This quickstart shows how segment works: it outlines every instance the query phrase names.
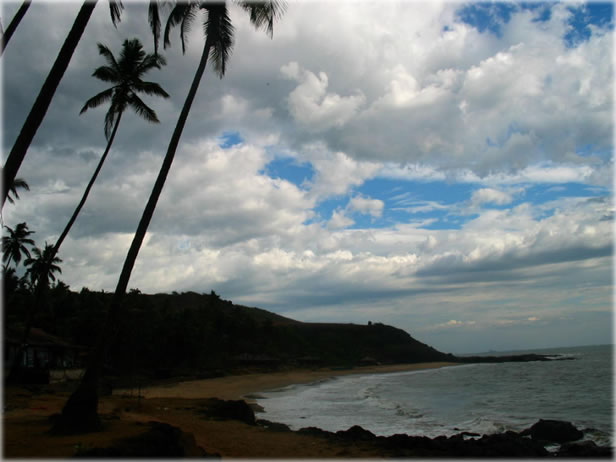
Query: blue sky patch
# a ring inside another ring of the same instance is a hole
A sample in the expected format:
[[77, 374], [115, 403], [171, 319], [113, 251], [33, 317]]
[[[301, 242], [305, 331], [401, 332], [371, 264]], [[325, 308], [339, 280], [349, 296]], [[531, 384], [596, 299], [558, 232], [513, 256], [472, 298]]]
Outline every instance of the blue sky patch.
[[[528, 2], [514, 3], [495, 3], [482, 2], [465, 5], [457, 11], [456, 16], [459, 20], [474, 27], [481, 33], [490, 33], [502, 38], [502, 26], [510, 21], [512, 14], [521, 10], [534, 10], [536, 15], [533, 21], [538, 22], [548, 21], [551, 17], [551, 8], [555, 3]], [[565, 35], [563, 39], [568, 47], [574, 47], [589, 39], [592, 33], [589, 25], [613, 29], [613, 2], [596, 2], [583, 4], [579, 6], [569, 6], [568, 10], [573, 14], [567, 24], [572, 27]]]
[[568, 47], [574, 47], [590, 38], [591, 34], [591, 30], [589, 26], [592, 25], [613, 29], [613, 5], [610, 1], [605, 3], [591, 3], [582, 5], [578, 7], [571, 6], [567, 9], [573, 14], [567, 23], [572, 27], [565, 35], [564, 40]]
[[300, 188], [304, 188], [306, 182], [310, 182], [314, 178], [315, 171], [310, 163], [301, 163], [296, 159], [289, 157], [277, 157], [266, 165], [263, 173], [272, 178], [279, 178], [291, 182]]
[[227, 131], [222, 134], [219, 138], [219, 146], [224, 149], [228, 149], [236, 145], [240, 144], [245, 140], [240, 136], [239, 132], [231, 131]]

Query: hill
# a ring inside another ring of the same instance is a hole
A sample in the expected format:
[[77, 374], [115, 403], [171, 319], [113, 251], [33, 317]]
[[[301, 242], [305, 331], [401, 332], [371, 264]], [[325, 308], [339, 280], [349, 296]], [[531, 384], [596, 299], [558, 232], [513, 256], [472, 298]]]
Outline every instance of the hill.
[[[216, 293], [198, 294], [193, 292], [150, 295], [132, 291], [126, 296], [123, 319], [108, 359], [108, 371], [114, 375], [143, 374], [158, 377], [177, 375], [191, 375], [208, 376], [249, 369], [275, 369], [308, 366], [350, 367], [362, 364], [375, 364], [408, 363], [430, 361], [452, 361], [454, 358], [414, 339], [405, 331], [379, 323], [366, 325], [321, 323], [304, 323], [257, 308], [238, 305], [222, 299]], [[50, 289], [48, 310], [38, 315], [35, 325], [74, 344], [92, 346], [102, 323], [111, 294], [84, 289], [79, 293], [71, 291], [64, 285]], [[17, 327], [23, 323], [29, 301], [28, 294], [13, 293], [8, 296], [5, 312], [6, 327]]]

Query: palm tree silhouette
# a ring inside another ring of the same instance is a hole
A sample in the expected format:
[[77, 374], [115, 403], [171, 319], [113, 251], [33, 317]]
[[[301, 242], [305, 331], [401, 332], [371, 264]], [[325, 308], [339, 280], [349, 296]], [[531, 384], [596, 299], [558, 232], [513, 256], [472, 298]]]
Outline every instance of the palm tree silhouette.
[[61, 273], [61, 268], [57, 265], [63, 261], [54, 254], [52, 245], [45, 243], [44, 249], [42, 251], [35, 246], [32, 250], [33, 256], [28, 257], [24, 262], [24, 265], [29, 267], [26, 274], [30, 276], [32, 284], [42, 284], [46, 288], [49, 284], [49, 280], [55, 281], [56, 279], [54, 273], [58, 272]]
[[[206, 1], [187, 1], [176, 3], [169, 16], [165, 32], [165, 45], [170, 45], [169, 33], [172, 28], [179, 25], [183, 51], [185, 51], [185, 35], [200, 10], [204, 13], [203, 27], [205, 38], [203, 50], [199, 64], [173, 133], [162, 165], [125, 260], [108, 312], [104, 327], [96, 346], [89, 359], [89, 363], [80, 383], [65, 405], [55, 427], [57, 431], [92, 428], [100, 428], [100, 422], [97, 414], [98, 402], [98, 385], [104, 358], [118, 324], [122, 299], [125, 295], [130, 276], [168, 174], [170, 170], [181, 135], [209, 57], [214, 60], [214, 69], [221, 78], [224, 74], [233, 43], [233, 28], [226, 3], [213, 3]], [[252, 24], [257, 28], [265, 26], [268, 33], [272, 36], [274, 20], [283, 12], [283, 5], [276, 0], [263, 3], [241, 1], [240, 5], [249, 13]], [[157, 1], [151, 0], [150, 5], [151, 9], [158, 9]], [[156, 42], [157, 33], [153, 30]], [[156, 22], [151, 20], [151, 25]]]
[[[6, 160], [3, 171], [4, 181], [2, 192], [2, 200], [0, 207], [3, 207], [9, 191], [31, 143], [46, 113], [57, 88], [69, 64], [73, 54], [87, 25], [98, 0], [84, 0], [84, 1], [51, 69], [32, 107]], [[121, 1], [109, 0], [111, 18], [114, 25], [119, 21], [123, 7]]]
[[15, 263], [15, 267], [17, 267], [22, 259], [22, 255], [26, 255], [30, 259], [30, 252], [27, 246], [34, 246], [35, 242], [28, 237], [35, 232], [29, 230], [27, 224], [24, 222], [19, 224], [13, 229], [8, 226], [4, 226], [9, 235], [2, 236], [2, 244], [3, 260], [5, 263], [5, 270], [7, 269], [11, 261]]
[[82, 198], [53, 248], [55, 256], [80, 212], [98, 175], [109, 152], [119, 126], [123, 112], [130, 107], [140, 116], [149, 122], [159, 123], [156, 113], [141, 100], [137, 93], [143, 93], [167, 98], [170, 96], [156, 83], [142, 80], [142, 76], [154, 68], [160, 69], [166, 62], [161, 55], [146, 54], [139, 40], [135, 39], [123, 41], [120, 57], [117, 61], [108, 47], [98, 43], [99, 53], [105, 58], [107, 65], [98, 67], [92, 75], [100, 80], [114, 84], [112, 87], [99, 93], [88, 100], [81, 110], [81, 114], [110, 100], [110, 106], [105, 117], [104, 131], [107, 141], [107, 146], [83, 194]]

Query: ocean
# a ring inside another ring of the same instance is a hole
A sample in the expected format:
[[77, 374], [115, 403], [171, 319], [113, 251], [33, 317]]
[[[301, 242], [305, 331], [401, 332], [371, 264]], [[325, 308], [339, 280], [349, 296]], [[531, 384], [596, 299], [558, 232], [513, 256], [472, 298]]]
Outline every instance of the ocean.
[[613, 347], [609, 345], [506, 352], [490, 352], [489, 355], [535, 353], [574, 358], [563, 361], [457, 365], [438, 369], [382, 374], [341, 376], [310, 384], [296, 385], [263, 393], [257, 402], [265, 410], [256, 417], [286, 424], [293, 430], [313, 426], [330, 431], [346, 430], [354, 425], [359, 425], [377, 435], [387, 436], [399, 433], [432, 437], [457, 434], [463, 431], [485, 434], [497, 433], [509, 430], [520, 431], [531, 426], [541, 418], [571, 421], [578, 429], [593, 429], [584, 436], [600, 445], [613, 445]]

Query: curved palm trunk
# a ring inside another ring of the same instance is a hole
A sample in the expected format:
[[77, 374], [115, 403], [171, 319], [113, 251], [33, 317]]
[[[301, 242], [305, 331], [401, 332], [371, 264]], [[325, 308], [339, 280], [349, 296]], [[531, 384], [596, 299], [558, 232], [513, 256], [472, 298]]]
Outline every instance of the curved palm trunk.
[[[51, 262], [58, 252], [63, 242], [77, 218], [87, 199], [90, 191], [104, 163], [112, 145], [121, 120], [122, 112], [118, 116], [105, 150], [87, 186], [81, 199], [74, 212], [54, 246], [49, 261]], [[17, 356], [19, 358], [23, 355], [36, 313], [41, 312], [43, 302], [45, 299], [45, 293], [48, 287], [48, 282], [45, 278], [49, 271], [49, 265], [46, 265], [39, 277], [35, 290], [35, 295], [34, 306], [30, 308], [28, 313], [20, 347]], [[10, 373], [18, 379], [21, 369], [22, 363], [14, 363]]]
[[4, 205], [7, 195], [29, 147], [45, 115], [58, 86], [69, 64], [73, 54], [85, 29], [98, 0], [85, 0], [54, 63], [16, 140], [7, 159], [3, 170], [4, 179], [1, 208]]
[[200, 62], [181, 112], [156, 181], [143, 213], [123, 266], [121, 274], [114, 293], [104, 326], [94, 351], [89, 359], [88, 366], [79, 386], [69, 398], [63, 409], [62, 413], [55, 426], [55, 431], [59, 432], [74, 431], [87, 431], [101, 427], [97, 413], [98, 403], [98, 388], [103, 366], [104, 359], [110, 345], [113, 341], [117, 329], [121, 306], [128, 284], [130, 276], [165, 182], [171, 167], [183, 129], [207, 64], [210, 48], [209, 40], [206, 40]]
[[115, 137], [121, 119], [122, 113], [120, 113], [117, 119], [109, 139], [105, 150], [85, 190], [81, 200], [77, 206], [65, 228], [54, 246], [53, 250], [52, 259], [58, 253], [59, 249], [70, 230], [86, 201], [90, 191], [105, 161]]
[[0, 42], [0, 56], [2, 55], [12, 36], [31, 4], [31, 0], [24, 0], [22, 4], [18, 10], [15, 14], [9, 25], [4, 33]]

